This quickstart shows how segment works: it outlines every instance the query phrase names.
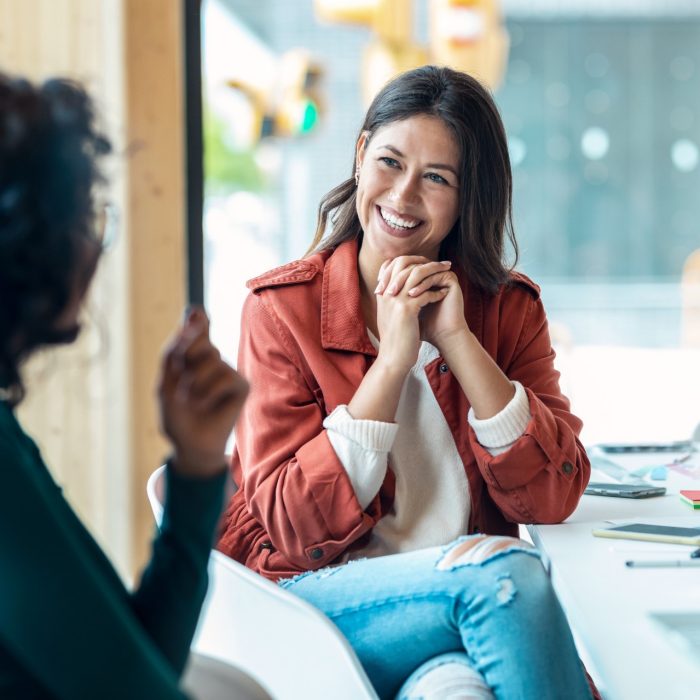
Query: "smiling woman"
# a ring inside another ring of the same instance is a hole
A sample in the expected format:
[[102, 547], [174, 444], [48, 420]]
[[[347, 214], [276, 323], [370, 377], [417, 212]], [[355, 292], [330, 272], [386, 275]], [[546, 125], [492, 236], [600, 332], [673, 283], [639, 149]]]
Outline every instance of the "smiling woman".
[[[357, 142], [353, 167], [354, 179], [348, 179], [332, 190], [320, 202], [317, 232], [310, 250], [331, 249], [343, 241], [358, 238], [363, 233], [362, 207], [355, 205], [366, 189], [360, 178], [364, 173], [365, 149], [371, 149], [387, 168], [402, 168], [403, 152], [399, 144], [391, 141], [392, 133], [410, 152], [413, 166], [425, 168], [421, 176], [435, 186], [444, 185], [457, 191], [457, 213], [452, 225], [447, 229], [441, 247], [442, 255], [460, 266], [473, 282], [487, 290], [494, 291], [508, 279], [508, 270], [503, 261], [505, 239], [511, 244], [516, 262], [518, 250], [511, 218], [512, 178], [505, 131], [493, 100], [477, 81], [464, 74], [452, 71], [443, 72], [443, 77], [451, 73], [451, 79], [439, 86], [438, 80], [428, 80], [422, 71], [413, 71], [388, 84], [368, 109]], [[446, 209], [439, 214], [446, 217], [450, 210], [449, 202], [442, 202]], [[329, 220], [332, 224], [332, 232], [325, 236]], [[380, 135], [387, 128], [391, 134]]]
[[356, 205], [363, 233], [363, 263], [374, 268], [374, 280], [382, 261], [406, 254], [417, 254], [436, 261], [442, 243], [457, 222], [459, 201], [458, 146], [450, 131], [439, 118], [420, 115], [386, 125], [380, 128], [371, 140], [365, 131], [358, 140], [357, 167], [358, 179]]
[[348, 637], [381, 698], [446, 697], [448, 691], [479, 697], [589, 698], [591, 694], [564, 616], [535, 550], [517, 539], [517, 523], [562, 521], [574, 510], [589, 478], [589, 462], [577, 438], [581, 426], [559, 388], [545, 315], [535, 283], [510, 269], [504, 259], [504, 241], [510, 236], [511, 176], [504, 130], [490, 95], [472, 77], [449, 69], [426, 66], [397, 77], [378, 94], [368, 111], [354, 148], [353, 175], [322, 200], [316, 237], [308, 256], [249, 281], [238, 361], [254, 387], [238, 428], [232, 473], [241, 488], [229, 504], [220, 549], [322, 609]]

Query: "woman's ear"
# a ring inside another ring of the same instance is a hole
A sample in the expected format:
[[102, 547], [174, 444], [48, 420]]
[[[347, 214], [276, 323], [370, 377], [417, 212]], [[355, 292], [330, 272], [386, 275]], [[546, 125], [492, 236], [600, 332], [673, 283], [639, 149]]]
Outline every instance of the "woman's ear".
[[369, 131], [363, 131], [360, 136], [357, 142], [356, 147], [356, 170], [359, 170], [362, 166], [363, 161], [367, 144], [369, 140]]

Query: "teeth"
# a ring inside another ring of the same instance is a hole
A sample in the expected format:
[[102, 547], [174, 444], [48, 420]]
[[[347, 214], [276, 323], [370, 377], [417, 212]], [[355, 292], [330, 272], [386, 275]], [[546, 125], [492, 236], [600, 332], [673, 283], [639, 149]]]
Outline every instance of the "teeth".
[[413, 221], [403, 219], [387, 212], [380, 207], [380, 211], [383, 219], [388, 223], [395, 227], [399, 228], [410, 229], [416, 227], [420, 222], [419, 220]]

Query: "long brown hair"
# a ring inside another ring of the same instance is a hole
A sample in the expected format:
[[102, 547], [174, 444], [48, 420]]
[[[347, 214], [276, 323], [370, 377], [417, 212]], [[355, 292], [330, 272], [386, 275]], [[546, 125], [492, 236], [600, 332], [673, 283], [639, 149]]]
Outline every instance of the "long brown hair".
[[[439, 117], [452, 132], [460, 148], [460, 213], [455, 225], [443, 242], [440, 253], [441, 259], [449, 259], [463, 270], [470, 281], [485, 290], [495, 292], [499, 285], [505, 282], [518, 257], [518, 248], [512, 224], [512, 177], [505, 131], [496, 106], [490, 94], [478, 81], [466, 74], [444, 67], [424, 66], [400, 75], [388, 83], [374, 99], [367, 113], [359, 135], [367, 131], [367, 144], [378, 129], [390, 123], [419, 115]], [[351, 176], [322, 197], [319, 207], [317, 229], [309, 253], [333, 248], [344, 241], [361, 238], [362, 230], [356, 209], [355, 158]], [[511, 243], [513, 254], [512, 266], [505, 262], [505, 236]]]

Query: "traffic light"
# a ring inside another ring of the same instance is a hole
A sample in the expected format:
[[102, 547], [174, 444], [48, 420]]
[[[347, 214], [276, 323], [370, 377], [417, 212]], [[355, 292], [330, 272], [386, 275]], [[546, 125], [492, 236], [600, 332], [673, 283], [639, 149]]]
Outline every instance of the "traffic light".
[[279, 92], [277, 96], [276, 107], [273, 111], [274, 121], [273, 134], [284, 136], [300, 136], [310, 132], [317, 126], [322, 108], [322, 100], [320, 88], [322, 79], [322, 70], [319, 64], [313, 61], [309, 52], [302, 49], [294, 49], [281, 56], [280, 68]]
[[368, 104], [383, 85], [397, 74], [426, 63], [428, 57], [425, 48], [416, 43], [412, 38], [413, 26], [412, 21], [413, 5], [411, 1], [401, 0], [315, 0], [316, 16], [325, 21], [369, 26], [375, 35], [372, 41], [363, 51], [361, 75], [363, 101]]
[[369, 103], [379, 89], [390, 79], [399, 73], [429, 63], [447, 65], [475, 76], [492, 89], [498, 88], [505, 70], [509, 42], [507, 34], [502, 25], [498, 0], [426, 0], [429, 4], [429, 46], [423, 47], [415, 41], [413, 35], [413, 0], [315, 0], [315, 10], [318, 18], [325, 21], [368, 26], [376, 36], [365, 49], [362, 64], [362, 92], [365, 103]]
[[412, 0], [315, 0], [315, 10], [318, 18], [325, 21], [369, 26], [377, 36], [380, 41], [392, 44], [404, 44], [408, 41], [412, 28]]
[[323, 110], [321, 87], [323, 72], [321, 66], [313, 60], [309, 52], [303, 49], [293, 49], [282, 55], [277, 62], [274, 79], [269, 86], [252, 85], [240, 79], [228, 81], [228, 85], [243, 94], [248, 100], [254, 112], [252, 141], [256, 141], [270, 137], [298, 137], [309, 133], [317, 126]]
[[447, 65], [472, 75], [494, 90], [500, 85], [506, 68], [509, 43], [508, 35], [502, 24], [498, 3], [494, 0], [430, 0], [430, 56], [432, 61], [438, 64]]

